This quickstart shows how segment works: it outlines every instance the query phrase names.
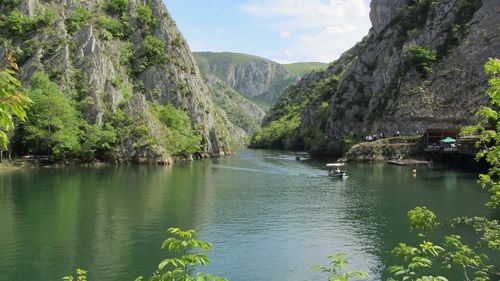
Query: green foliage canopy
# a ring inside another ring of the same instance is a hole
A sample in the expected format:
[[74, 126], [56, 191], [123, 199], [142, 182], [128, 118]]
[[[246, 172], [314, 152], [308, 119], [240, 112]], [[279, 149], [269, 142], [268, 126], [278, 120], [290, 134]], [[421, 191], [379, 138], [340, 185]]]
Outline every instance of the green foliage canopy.
[[153, 35], [148, 35], [144, 40], [144, 41], [143, 45], [145, 50], [145, 55], [149, 63], [154, 65], [158, 65], [166, 62], [166, 61], [165, 43], [161, 39]]
[[480, 174], [480, 183], [482, 187], [489, 188], [491, 195], [488, 206], [492, 208], [498, 207], [500, 203], [500, 173], [500, 60], [496, 58], [491, 58], [485, 66], [485, 71], [490, 75], [489, 84], [490, 86], [486, 92], [490, 99], [491, 106], [487, 107], [482, 107], [477, 113], [478, 122], [474, 125], [466, 127], [462, 130], [462, 134], [469, 135], [477, 135], [479, 139], [476, 145], [482, 149], [476, 156], [477, 159], [485, 159], [491, 166], [487, 174]]
[[55, 20], [56, 16], [54, 10], [44, 9], [39, 11], [38, 10], [34, 17], [30, 17], [25, 15], [18, 10], [14, 10], [9, 14], [4, 14], [0, 15], [0, 37], [13, 38], [18, 38], [25, 39], [33, 36], [36, 31], [41, 28], [54, 25]]
[[432, 67], [432, 63], [436, 62], [437, 56], [437, 51], [434, 49], [429, 49], [428, 47], [421, 45], [415, 44], [408, 47], [409, 59], [410, 63], [415, 66], [417, 70], [421, 73], [426, 76], [427, 76], [433, 73]]
[[24, 127], [24, 135], [23, 140], [26, 146], [30, 147], [33, 152], [52, 155], [58, 157], [68, 156], [80, 150], [80, 144], [79, 140], [80, 132], [79, 125], [82, 121], [71, 100], [67, 97], [59, 90], [58, 85], [50, 81], [48, 75], [42, 72], [35, 73], [30, 81], [30, 85], [26, 90], [26, 94], [34, 101], [34, 105], [29, 110], [29, 119]]
[[201, 152], [201, 148], [200, 144], [202, 139], [201, 135], [192, 128], [191, 121], [187, 113], [176, 108], [172, 104], [162, 105], [153, 102], [152, 106], [156, 115], [161, 122], [168, 127], [168, 133], [166, 137], [160, 141], [163, 145], [165, 149], [174, 155], [183, 155], [185, 156], [196, 153]]
[[65, 21], [67, 30], [70, 33], [72, 33], [79, 29], [82, 23], [91, 17], [91, 13], [86, 9], [81, 7], [77, 7], [73, 12]]
[[127, 0], [107, 0], [105, 4], [105, 9], [110, 13], [118, 15], [122, 15], [122, 14], [127, 12], [129, 7], [129, 1]]
[[101, 29], [102, 35], [105, 39], [109, 40], [113, 37], [121, 38], [125, 37], [125, 25], [120, 20], [104, 15], [97, 17], [97, 24], [100, 29]]
[[299, 114], [294, 116], [284, 116], [272, 122], [265, 127], [261, 129], [256, 131], [251, 140], [251, 144], [273, 148], [281, 148], [285, 146], [285, 142], [287, 137], [291, 136], [294, 131], [299, 127], [300, 122], [300, 118]]
[[156, 24], [153, 12], [149, 6], [145, 4], [139, 4], [137, 7], [137, 19], [139, 27], [143, 30], [144, 33], [149, 34], [152, 30]]

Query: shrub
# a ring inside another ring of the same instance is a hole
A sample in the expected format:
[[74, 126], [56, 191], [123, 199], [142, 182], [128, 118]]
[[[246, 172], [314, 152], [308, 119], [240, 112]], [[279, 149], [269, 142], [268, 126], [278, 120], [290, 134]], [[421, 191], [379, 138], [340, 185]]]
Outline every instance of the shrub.
[[272, 148], [283, 148], [287, 137], [292, 135], [293, 132], [299, 127], [300, 121], [300, 115], [296, 115], [292, 116], [284, 116], [272, 122], [262, 129], [257, 131], [253, 136], [251, 142], [252, 144], [260, 146], [264, 146]]
[[156, 65], [161, 64], [166, 62], [165, 43], [159, 38], [153, 35], [148, 35], [145, 39], [143, 44], [145, 51], [145, 56], [148, 60], [148, 64]]
[[35, 25], [33, 19], [25, 15], [18, 10], [14, 10], [12, 13], [7, 16], [3, 15], [0, 18], [0, 34], [9, 37], [15, 37], [13, 36], [23, 37], [28, 36], [33, 30]]
[[55, 23], [56, 15], [53, 10], [44, 9], [39, 11], [38, 11], [34, 17], [30, 17], [25, 15], [21, 12], [19, 10], [15, 10], [9, 14], [2, 14], [0, 17], [0, 35], [11, 38], [12, 37], [17, 37], [23, 39], [25, 39], [34, 35], [38, 29], [53, 25]]
[[78, 126], [83, 122], [75, 108], [74, 104], [59, 90], [58, 85], [50, 81], [48, 75], [42, 72], [37, 72], [33, 76], [30, 82], [31, 86], [26, 89], [26, 95], [33, 100], [34, 104], [30, 109], [28, 113], [30, 117], [21, 132], [21, 140], [33, 153], [50, 154], [57, 157], [75, 156], [79, 151], [80, 147], [79, 137], [81, 132]]
[[148, 5], [142, 5], [142, 4], [137, 6], [137, 21], [140, 28], [146, 33], [150, 33], [151, 31], [154, 27], [156, 23], [155, 24], [155, 19], [153, 13], [151, 9]]
[[130, 60], [132, 57], [134, 53], [134, 51], [133, 46], [131, 42], [125, 42], [121, 45], [120, 50], [120, 58], [119, 60], [122, 65], [128, 65], [130, 64]]
[[73, 12], [66, 20], [65, 22], [66, 24], [66, 28], [69, 33], [72, 33], [79, 29], [82, 23], [88, 19], [90, 18], [91, 14], [87, 9], [81, 7], [77, 7]]
[[188, 155], [202, 151], [201, 150], [201, 135], [192, 128], [191, 121], [187, 113], [176, 108], [172, 104], [162, 105], [154, 103], [152, 107], [157, 118], [169, 129], [168, 134], [164, 140], [160, 140], [165, 148], [174, 155]]
[[435, 62], [437, 58], [437, 53], [435, 49], [430, 49], [427, 47], [422, 45], [414, 44], [408, 48], [409, 62], [416, 67], [417, 71], [426, 76], [430, 75], [433, 71], [431, 66], [433, 62]]
[[115, 19], [107, 16], [100, 16], [97, 20], [97, 24], [98, 26], [101, 30], [102, 34], [104, 37], [104, 39], [112, 39], [108, 36], [112, 34], [112, 37], [122, 38], [125, 37], [125, 27], [120, 20]]
[[127, 0], [107, 0], [105, 4], [105, 8], [107, 12], [118, 15], [122, 15], [122, 14], [127, 12], [129, 7], [129, 1]]
[[34, 19], [36, 29], [37, 28], [41, 28], [54, 25], [56, 19], [56, 15], [54, 10], [48, 9], [43, 9], [41, 12], [37, 12]]

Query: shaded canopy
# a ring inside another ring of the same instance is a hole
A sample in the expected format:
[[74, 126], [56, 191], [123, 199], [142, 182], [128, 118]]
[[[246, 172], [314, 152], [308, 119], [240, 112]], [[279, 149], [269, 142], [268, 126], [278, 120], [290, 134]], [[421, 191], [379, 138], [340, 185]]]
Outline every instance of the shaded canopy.
[[445, 143], [451, 143], [456, 142], [456, 140], [450, 137], [447, 137], [441, 140], [440, 141], [440, 142]]

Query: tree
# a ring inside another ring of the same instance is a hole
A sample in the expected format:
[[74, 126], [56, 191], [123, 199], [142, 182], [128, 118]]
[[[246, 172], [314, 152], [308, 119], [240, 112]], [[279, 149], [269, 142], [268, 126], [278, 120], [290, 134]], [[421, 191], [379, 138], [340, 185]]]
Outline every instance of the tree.
[[32, 101], [21, 92], [23, 86], [21, 82], [15, 78], [18, 68], [16, 63], [10, 52], [9, 52], [6, 59], [7, 67], [0, 71], [0, 149], [3, 150], [7, 149], [8, 141], [9, 141], [6, 132], [14, 128], [14, 116], [25, 122], [27, 118], [26, 110]]
[[[432, 212], [424, 207], [418, 207], [408, 212], [411, 228], [418, 231], [418, 236], [422, 238], [422, 242], [417, 246], [412, 246], [402, 242], [393, 250], [393, 254], [401, 258], [403, 262], [401, 265], [392, 266], [387, 269], [397, 280], [449, 280], [442, 276], [433, 277], [424, 275], [425, 270], [436, 267], [437, 263], [448, 269], [455, 267], [462, 271], [465, 279], [478, 281], [489, 280], [498, 280], [500, 276], [493, 265], [489, 264], [487, 252], [500, 252], [500, 222], [496, 218], [476, 217], [464, 217], [454, 218], [444, 223], [440, 223]], [[480, 137], [476, 145], [482, 149], [476, 156], [476, 160], [485, 159], [490, 165], [488, 172], [479, 176], [479, 183], [484, 188], [488, 188], [491, 194], [490, 199], [486, 206], [495, 210], [500, 204], [500, 70], [500, 60], [492, 58], [485, 64], [485, 70], [491, 77], [489, 81], [490, 86], [486, 92], [490, 98], [491, 106], [481, 108], [477, 114], [477, 124], [462, 129], [462, 134], [475, 135]], [[472, 242], [466, 243], [462, 240], [461, 236], [456, 234], [459, 230], [458, 225], [471, 227], [477, 235]], [[447, 233], [441, 237], [435, 233], [436, 227]]]
[[50, 81], [48, 75], [42, 72], [36, 72], [30, 80], [30, 85], [26, 90], [26, 94], [34, 101], [34, 105], [30, 108], [29, 112], [30, 118], [21, 130], [21, 140], [33, 153], [47, 153], [50, 155], [58, 157], [65, 157], [74, 155], [79, 152], [81, 147], [79, 137], [81, 133], [79, 126], [82, 121], [71, 100], [63, 94], [55, 83]]
[[483, 149], [476, 155], [476, 159], [484, 159], [490, 164], [490, 168], [487, 174], [481, 174], [479, 182], [483, 188], [489, 188], [491, 195], [488, 207], [495, 208], [500, 204], [500, 182], [498, 179], [500, 176], [500, 59], [491, 58], [485, 66], [485, 70], [491, 77], [489, 80], [490, 87], [485, 91], [490, 98], [491, 107], [482, 107], [477, 113], [478, 122], [474, 125], [466, 127], [462, 130], [462, 134], [469, 135], [475, 135], [479, 137], [476, 146]]

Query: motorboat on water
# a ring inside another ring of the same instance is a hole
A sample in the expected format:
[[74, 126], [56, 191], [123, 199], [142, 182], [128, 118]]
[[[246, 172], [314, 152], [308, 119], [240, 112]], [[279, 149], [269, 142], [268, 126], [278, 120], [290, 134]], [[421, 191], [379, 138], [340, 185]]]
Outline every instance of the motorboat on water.
[[340, 169], [340, 168], [344, 166], [344, 163], [330, 163], [325, 165], [329, 168], [328, 176], [333, 177], [342, 178], [346, 178], [348, 177], [346, 172]]

